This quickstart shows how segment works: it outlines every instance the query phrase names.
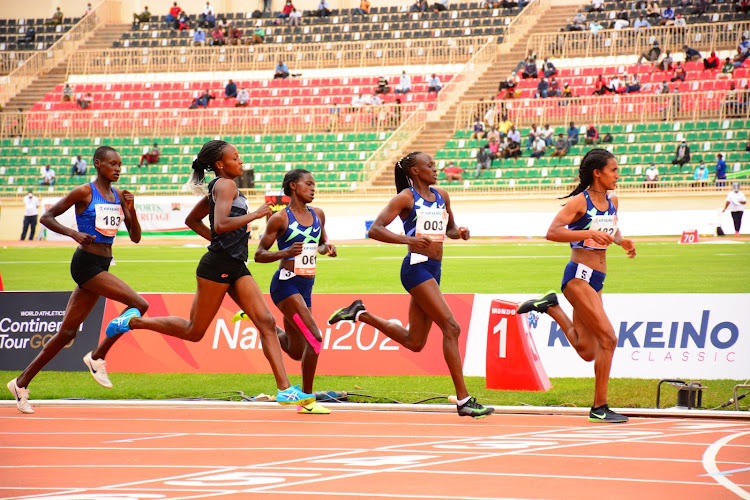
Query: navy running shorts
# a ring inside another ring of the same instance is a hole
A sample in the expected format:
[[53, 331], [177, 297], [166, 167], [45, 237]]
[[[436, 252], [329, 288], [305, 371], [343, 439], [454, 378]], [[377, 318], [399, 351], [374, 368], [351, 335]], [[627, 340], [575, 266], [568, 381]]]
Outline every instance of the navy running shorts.
[[250, 272], [247, 268], [245, 262], [234, 258], [223, 249], [218, 251], [209, 251], [202, 257], [196, 270], [196, 276], [218, 283], [232, 284], [243, 276], [251, 276]]
[[427, 261], [412, 265], [410, 264], [411, 252], [403, 260], [401, 268], [401, 281], [403, 286], [407, 292], [418, 285], [431, 279], [435, 279], [439, 286], [441, 277], [441, 261], [432, 259], [428, 259]]
[[96, 255], [77, 248], [72, 258], [70, 266], [71, 276], [80, 288], [86, 282], [100, 273], [104, 272], [108, 272], [112, 258]]
[[567, 283], [574, 278], [578, 278], [585, 281], [597, 292], [602, 291], [606, 274], [592, 269], [584, 265], [570, 261], [567, 265], [564, 271], [561, 287], [561, 291], [563, 291]]
[[[304, 300], [307, 307], [311, 307], [311, 296], [315, 278], [297, 275], [288, 271], [278, 268], [273, 276], [270, 286], [270, 294], [274, 304], [278, 305], [282, 301], [291, 296], [296, 294], [300, 294]], [[281, 272], [294, 274], [290, 279], [281, 279]]]

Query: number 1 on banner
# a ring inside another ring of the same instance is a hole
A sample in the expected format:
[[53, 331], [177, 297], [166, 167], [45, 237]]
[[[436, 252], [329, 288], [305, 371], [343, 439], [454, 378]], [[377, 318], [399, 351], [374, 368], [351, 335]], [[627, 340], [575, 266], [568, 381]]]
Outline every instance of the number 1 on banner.
[[497, 334], [499, 332], [500, 336], [499, 341], [499, 354], [498, 354], [500, 358], [506, 358], [507, 334], [507, 328], [508, 318], [504, 316], [495, 326], [493, 329], [493, 334]]
[[681, 244], [690, 244], [698, 242], [698, 230], [694, 230], [690, 231], [683, 231], [681, 239], [679, 242]]

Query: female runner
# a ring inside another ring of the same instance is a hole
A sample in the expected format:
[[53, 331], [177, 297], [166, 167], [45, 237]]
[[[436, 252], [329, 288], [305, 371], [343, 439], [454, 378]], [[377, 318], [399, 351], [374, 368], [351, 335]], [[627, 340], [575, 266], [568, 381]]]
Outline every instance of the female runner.
[[629, 419], [609, 409], [607, 402], [607, 390], [614, 351], [617, 344], [617, 337], [603, 307], [601, 292], [606, 274], [606, 249], [612, 243], [619, 245], [627, 252], [629, 258], [635, 258], [636, 252], [633, 240], [623, 238], [617, 224], [618, 199], [606, 193], [617, 188], [618, 166], [615, 157], [608, 151], [596, 148], [589, 151], [584, 157], [579, 168], [580, 184], [565, 198], [573, 197], [555, 217], [546, 235], [547, 240], [559, 242], [569, 242], [572, 249], [570, 261], [564, 271], [561, 289], [566, 298], [573, 307], [572, 321], [558, 304], [557, 295], [552, 291], [540, 299], [526, 301], [516, 310], [519, 314], [528, 312], [532, 310], [549, 314], [558, 324], [580, 357], [586, 361], [594, 361], [595, 379], [595, 390], [594, 403], [589, 414], [589, 421], [596, 422], [623, 423]]
[[[129, 309], [109, 323], [106, 336], [114, 336], [134, 329], [146, 329], [193, 342], [200, 341], [219, 309], [226, 293], [245, 311], [256, 326], [261, 336], [263, 351], [271, 366], [278, 388], [276, 401], [282, 404], [308, 405], [315, 400], [315, 396], [301, 392], [297, 386], [290, 386], [284, 365], [274, 319], [257, 284], [245, 264], [248, 258], [248, 238], [247, 227], [250, 222], [271, 213], [269, 204], [265, 204], [253, 213], [249, 213], [246, 200], [234, 183], [234, 179], [242, 175], [243, 164], [236, 147], [224, 141], [214, 140], [205, 143], [193, 164], [193, 175], [191, 182], [196, 190], [201, 190], [206, 170], [214, 171], [217, 177], [209, 183], [207, 200], [211, 242], [197, 269], [197, 289], [191, 309], [190, 320], [172, 316], [166, 317], [142, 318], [137, 310]], [[191, 228], [201, 226], [207, 230], [201, 221], [207, 212], [205, 198], [191, 212], [187, 221]]]
[[[409, 327], [405, 328], [368, 312], [360, 300], [335, 312], [329, 319], [329, 325], [342, 320], [360, 321], [377, 328], [390, 338], [412, 351], [418, 352], [424, 347], [433, 322], [443, 331], [443, 353], [455, 387], [458, 401], [457, 410], [459, 415], [480, 418], [491, 414], [495, 409], [484, 407], [471, 398], [465, 386], [458, 340], [461, 330], [439, 288], [444, 237], [467, 240], [471, 237], [468, 228], [456, 226], [451, 209], [448, 195], [443, 189], [429, 187], [437, 182], [437, 171], [431, 156], [418, 152], [412, 152], [399, 160], [395, 167], [395, 185], [398, 193], [381, 212], [373, 223], [368, 233], [370, 238], [388, 243], [407, 244], [409, 252], [404, 259], [401, 268], [401, 282], [411, 296], [409, 311]], [[403, 222], [405, 235], [395, 234], [386, 228], [398, 215]]]
[[[255, 261], [262, 263], [279, 261], [279, 268], [274, 274], [270, 287], [271, 298], [284, 316], [284, 331], [277, 330], [282, 349], [292, 358], [301, 361], [304, 393], [312, 393], [314, 377], [323, 337], [311, 313], [311, 293], [315, 278], [317, 252], [333, 257], [337, 256], [335, 247], [327, 242], [325, 227], [325, 216], [322, 210], [307, 206], [314, 200], [315, 182], [311, 173], [303, 168], [288, 171], [283, 180], [283, 193], [291, 198], [286, 209], [278, 212], [270, 218], [255, 254]], [[306, 406], [298, 406], [298, 413], [329, 414], [330, 410], [314, 402]], [[276, 241], [279, 251], [269, 251]]]
[[[102, 146], [96, 149], [93, 159], [96, 172], [96, 180], [75, 188], [43, 214], [40, 220], [50, 230], [72, 238], [79, 244], [71, 260], [71, 276], [78, 285], [70, 296], [60, 328], [26, 369], [15, 379], [6, 384], [16, 400], [18, 409], [23, 413], [35, 413], [28, 401], [29, 392], [27, 388], [33, 377], [69, 343], [74, 339], [81, 324], [88, 316], [101, 296], [123, 303], [140, 314], [145, 313], [149, 304], [125, 283], [108, 271], [112, 257], [112, 244], [121, 222], [125, 222], [131, 241], [138, 243], [141, 238], [141, 230], [135, 211], [133, 193], [112, 187], [119, 178], [121, 167], [121, 157], [114, 148]], [[112, 387], [107, 375], [104, 357], [116, 338], [107, 339], [94, 351], [85, 355], [84, 361], [97, 382], [106, 387]], [[74, 205], [78, 231], [64, 226], [55, 219]]]

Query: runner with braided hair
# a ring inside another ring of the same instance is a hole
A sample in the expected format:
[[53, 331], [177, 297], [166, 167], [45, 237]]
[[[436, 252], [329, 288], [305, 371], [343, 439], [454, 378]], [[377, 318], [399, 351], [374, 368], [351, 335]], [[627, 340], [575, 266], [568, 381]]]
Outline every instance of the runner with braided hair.
[[535, 311], [549, 314], [557, 323], [580, 357], [586, 361], [594, 361], [595, 379], [595, 390], [594, 403], [588, 416], [591, 422], [620, 423], [627, 422], [628, 418], [609, 409], [607, 402], [607, 392], [613, 356], [617, 341], [614, 329], [604, 310], [601, 294], [606, 274], [606, 249], [612, 243], [619, 245], [626, 251], [629, 258], [634, 258], [636, 254], [635, 246], [632, 240], [623, 238], [617, 224], [618, 199], [606, 193], [616, 189], [618, 177], [618, 166], [615, 157], [608, 151], [597, 148], [589, 151], [584, 157], [579, 168], [580, 184], [566, 198], [572, 198], [558, 213], [548, 230], [546, 237], [550, 241], [569, 242], [571, 247], [571, 259], [564, 271], [561, 289], [567, 300], [574, 307], [572, 321], [558, 304], [557, 295], [552, 291], [540, 299], [532, 299], [521, 304], [517, 310], [519, 314]]
[[[411, 296], [409, 311], [409, 326], [406, 328], [370, 313], [359, 299], [349, 306], [338, 310], [329, 318], [329, 325], [344, 320], [363, 322], [376, 328], [393, 340], [412, 351], [419, 352], [424, 348], [433, 322], [443, 331], [443, 353], [455, 387], [458, 401], [457, 408], [459, 416], [484, 417], [494, 412], [493, 408], [485, 408], [469, 395], [464, 380], [458, 340], [461, 330], [439, 288], [444, 238], [469, 240], [470, 236], [469, 229], [455, 224], [448, 194], [443, 189], [430, 187], [437, 183], [437, 171], [431, 155], [413, 151], [398, 161], [394, 172], [397, 194], [381, 212], [373, 223], [368, 233], [369, 238], [388, 243], [407, 245], [409, 252], [404, 259], [401, 268], [401, 280], [404, 287]], [[398, 215], [404, 224], [404, 235], [394, 233], [386, 228]]]

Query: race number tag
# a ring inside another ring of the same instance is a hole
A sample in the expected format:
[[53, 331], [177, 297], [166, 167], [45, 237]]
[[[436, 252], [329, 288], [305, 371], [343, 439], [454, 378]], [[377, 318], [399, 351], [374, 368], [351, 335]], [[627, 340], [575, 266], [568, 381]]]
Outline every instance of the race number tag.
[[444, 241], [447, 228], [448, 218], [448, 214], [445, 209], [431, 208], [421, 208], [417, 213], [416, 236], [426, 236], [435, 241]]
[[123, 213], [120, 205], [108, 204], [97, 204], [95, 208], [95, 230], [106, 237], [114, 237], [116, 234], [123, 219]]
[[575, 278], [581, 279], [589, 283], [593, 273], [593, 269], [578, 262], [576, 269]]
[[[617, 231], [617, 215], [594, 215], [592, 219], [591, 225], [589, 229], [595, 231], [602, 231], [614, 237]], [[584, 242], [584, 247], [591, 249], [607, 249], [608, 244], [603, 245], [595, 242], [593, 239], [586, 239]]]
[[312, 242], [310, 243], [304, 243], [303, 246], [302, 253], [296, 256], [294, 260], [294, 273], [298, 275], [307, 276], [315, 276], [318, 243]]

